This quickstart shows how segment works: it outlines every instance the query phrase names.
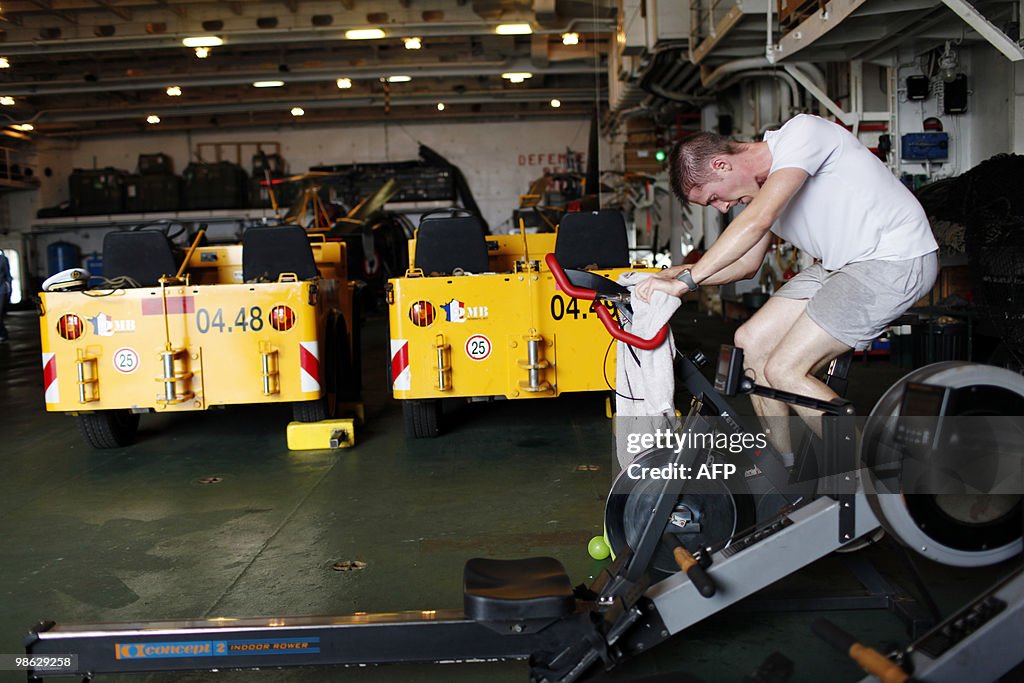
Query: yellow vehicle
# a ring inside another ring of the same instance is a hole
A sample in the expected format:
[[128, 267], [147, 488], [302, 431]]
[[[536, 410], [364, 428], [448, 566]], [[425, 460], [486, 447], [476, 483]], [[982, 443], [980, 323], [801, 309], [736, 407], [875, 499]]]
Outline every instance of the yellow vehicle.
[[402, 400], [407, 436], [430, 437], [439, 434], [440, 399], [458, 397], [470, 399], [535, 399], [556, 397], [565, 392], [610, 391], [615, 379], [615, 353], [597, 315], [594, 302], [581, 302], [559, 291], [544, 258], [553, 251], [564, 268], [591, 270], [613, 280], [630, 268], [626, 228], [618, 211], [566, 213], [556, 234], [486, 236], [478, 219], [472, 216], [425, 217], [410, 245], [411, 267], [404, 277], [390, 280], [386, 291], [390, 328], [390, 380], [394, 398]]
[[357, 400], [359, 392], [358, 320], [354, 310], [354, 284], [347, 279], [344, 243], [310, 240], [305, 231], [295, 226], [248, 228], [239, 245], [199, 246], [200, 233], [180, 264], [165, 233], [157, 229], [110, 232], [104, 240], [104, 271], [111, 278], [99, 289], [65, 290], [57, 282], [40, 294], [42, 350], [46, 410], [76, 415], [85, 440], [94, 448], [121, 447], [132, 441], [141, 413], [178, 413], [234, 404], [291, 403], [296, 421], [318, 421], [332, 415], [339, 403]]

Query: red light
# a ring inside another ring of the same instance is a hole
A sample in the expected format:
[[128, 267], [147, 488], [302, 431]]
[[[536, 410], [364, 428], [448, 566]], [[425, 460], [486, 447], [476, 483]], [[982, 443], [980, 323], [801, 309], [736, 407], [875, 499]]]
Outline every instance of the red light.
[[431, 325], [435, 318], [435, 309], [429, 301], [422, 300], [416, 302], [410, 307], [409, 314], [410, 319], [416, 326], [425, 327]]
[[278, 331], [283, 332], [287, 331], [292, 328], [296, 320], [296, 314], [290, 307], [283, 305], [279, 305], [272, 308], [270, 312], [270, 323], [273, 328]]
[[80, 317], [75, 314], [64, 314], [58, 321], [57, 326], [57, 330], [60, 336], [66, 340], [72, 341], [81, 337], [84, 332], [84, 323]]

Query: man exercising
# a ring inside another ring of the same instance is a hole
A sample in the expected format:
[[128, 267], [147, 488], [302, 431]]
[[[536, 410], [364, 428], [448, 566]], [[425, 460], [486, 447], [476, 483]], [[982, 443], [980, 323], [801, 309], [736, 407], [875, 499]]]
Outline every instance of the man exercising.
[[[937, 245], [922, 207], [881, 161], [843, 127], [816, 116], [800, 114], [764, 137], [764, 142], [738, 143], [712, 133], [701, 133], [675, 145], [670, 153], [670, 178], [673, 191], [681, 202], [713, 207], [724, 213], [741, 203], [745, 207], [695, 265], [670, 267], [636, 286], [635, 295], [647, 302], [655, 290], [679, 296], [702, 285], [719, 285], [752, 277], [759, 269], [774, 233], [818, 260], [787, 283], [735, 333], [735, 345], [744, 350], [746, 369], [753, 371], [757, 381], [775, 388], [827, 400], [837, 395], [812, 373], [847, 350], [865, 348], [891, 323], [931, 289], [938, 271]], [[756, 413], [765, 418], [788, 416], [787, 404], [751, 395]], [[788, 435], [775, 433], [772, 440], [789, 466], [793, 460]], [[804, 417], [821, 414], [808, 408], [794, 407]]]

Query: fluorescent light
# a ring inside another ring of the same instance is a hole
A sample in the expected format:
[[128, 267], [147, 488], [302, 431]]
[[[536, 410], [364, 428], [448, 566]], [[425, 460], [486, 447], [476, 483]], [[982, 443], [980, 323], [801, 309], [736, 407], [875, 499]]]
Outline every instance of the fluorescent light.
[[419, 37], [409, 37], [404, 39], [404, 45], [405, 49], [410, 50], [417, 50], [421, 49], [422, 45], [422, 39]]
[[532, 33], [532, 27], [527, 23], [515, 23], [513, 24], [500, 24], [495, 28], [495, 32], [500, 35], [523, 35]]
[[217, 36], [193, 36], [191, 37], [187, 37], [182, 40], [182, 44], [186, 47], [194, 48], [199, 47], [215, 47], [223, 45], [223, 40]]
[[269, 88], [280, 87], [284, 85], [284, 81], [278, 80], [269, 80], [265, 81], [257, 81], [252, 83], [252, 86], [256, 88]]
[[9, 96], [2, 96], [0, 99], [0, 105], [5, 106], [14, 106], [15, 102], [14, 98]]
[[559, 99], [552, 99], [550, 102], [550, 106], [553, 108], [558, 108], [562, 105]]
[[406, 75], [395, 75], [389, 76], [386, 79], [388, 83], [403, 83], [411, 81], [413, 77]]
[[346, 31], [344, 35], [346, 39], [353, 40], [363, 40], [380, 39], [386, 37], [385, 32], [379, 28], [368, 28], [366, 29], [351, 29]]
[[181, 96], [182, 92], [180, 86], [173, 85], [167, 87], [166, 92], [167, 95], [173, 97]]
[[446, 105], [442, 102], [438, 102], [437, 105], [437, 110], [440, 111], [444, 111], [446, 107]]
[[575, 32], [567, 32], [562, 34], [562, 42], [564, 46], [579, 45], [579, 34]]
[[208, 57], [210, 53], [210, 49], [207, 47], [196, 47], [195, 50], [195, 56], [200, 59], [204, 59]]
[[512, 83], [522, 83], [527, 79], [532, 77], [533, 74], [528, 72], [506, 72], [501, 75], [501, 77], [508, 80]]
[[339, 89], [348, 89], [352, 87], [352, 82], [350, 78], [339, 78], [336, 80], [336, 84]]
[[28, 122], [24, 124], [15, 124], [11, 126], [13, 128], [18, 131], [27, 132], [34, 130], [34, 126]]
[[154, 114], [150, 114], [152, 115], [147, 116], [146, 121], [149, 124], [157, 124], [161, 121], [160, 117]]
[[293, 107], [290, 111], [291, 114], [296, 117], [303, 116], [305, 113], [304, 109], [300, 107]]
[[8, 58], [6, 57], [0, 57], [0, 68], [10, 68], [10, 63]]

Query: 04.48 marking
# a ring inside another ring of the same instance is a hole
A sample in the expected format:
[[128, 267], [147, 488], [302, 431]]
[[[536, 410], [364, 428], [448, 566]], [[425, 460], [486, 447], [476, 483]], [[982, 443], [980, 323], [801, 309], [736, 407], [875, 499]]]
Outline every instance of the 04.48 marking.
[[232, 323], [226, 325], [222, 308], [213, 309], [212, 316], [210, 309], [200, 308], [196, 310], [195, 317], [196, 328], [199, 333], [205, 334], [212, 330], [216, 332], [226, 332], [231, 333], [236, 327], [244, 331], [252, 331], [257, 332], [262, 330], [264, 324], [261, 307], [253, 306], [247, 309], [243, 307], [239, 308]]

